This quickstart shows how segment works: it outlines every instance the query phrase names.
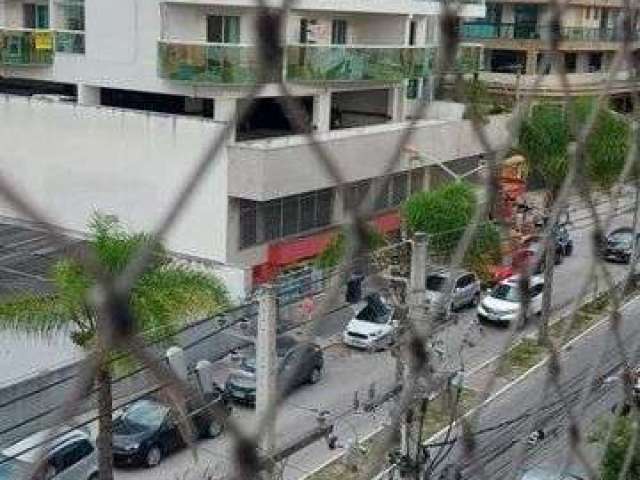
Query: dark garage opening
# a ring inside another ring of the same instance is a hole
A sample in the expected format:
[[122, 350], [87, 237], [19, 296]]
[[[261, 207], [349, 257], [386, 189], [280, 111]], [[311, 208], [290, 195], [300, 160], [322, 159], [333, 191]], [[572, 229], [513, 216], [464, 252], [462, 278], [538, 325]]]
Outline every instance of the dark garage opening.
[[[238, 141], [259, 139], [307, 133], [311, 130], [313, 115], [313, 97], [297, 97], [292, 100], [297, 103], [299, 108], [304, 114], [304, 129], [298, 129], [290, 122], [277, 99], [275, 98], [260, 98], [256, 100], [248, 115], [247, 119], [243, 122], [238, 124], [236, 137]], [[239, 109], [244, 109], [246, 105], [243, 100], [239, 104]]]

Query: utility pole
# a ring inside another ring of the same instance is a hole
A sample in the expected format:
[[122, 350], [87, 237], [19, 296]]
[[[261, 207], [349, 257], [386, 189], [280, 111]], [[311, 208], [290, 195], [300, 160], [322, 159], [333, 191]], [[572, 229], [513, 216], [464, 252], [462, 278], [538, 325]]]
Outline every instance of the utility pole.
[[[425, 233], [420, 232], [415, 234], [412, 247], [409, 287], [406, 297], [409, 304], [408, 318], [401, 319], [405, 324], [401, 326], [399, 342], [405, 341], [408, 333], [408, 322], [411, 322], [420, 329], [419, 321], [424, 305], [425, 299], [427, 256], [427, 237]], [[396, 370], [397, 380], [405, 389], [409, 382], [409, 375], [410, 373], [405, 356], [405, 350], [401, 344], [396, 357]], [[410, 423], [407, 418], [409, 415], [402, 415], [400, 421], [400, 430], [401, 454], [403, 458], [408, 458], [410, 454], [409, 435], [410, 437]]]
[[276, 377], [277, 373], [276, 358], [276, 337], [277, 303], [275, 289], [270, 285], [265, 285], [259, 296], [259, 303], [257, 327], [256, 352], [256, 414], [259, 424], [264, 424], [265, 428], [259, 446], [261, 450], [262, 457], [267, 459], [265, 473], [265, 478], [273, 478], [273, 465], [270, 459], [275, 451], [275, 416], [271, 414], [276, 401]]

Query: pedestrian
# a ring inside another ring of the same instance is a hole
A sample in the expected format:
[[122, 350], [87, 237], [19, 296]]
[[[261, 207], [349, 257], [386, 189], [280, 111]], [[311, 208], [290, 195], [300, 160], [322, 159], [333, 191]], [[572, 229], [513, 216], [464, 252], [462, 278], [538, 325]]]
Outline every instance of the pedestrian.
[[315, 311], [316, 306], [313, 298], [310, 294], [309, 296], [305, 297], [300, 307], [300, 312], [307, 322], [310, 322]]
[[357, 304], [361, 301], [362, 297], [362, 285], [364, 277], [359, 271], [353, 271], [347, 283], [347, 285], [345, 297], [345, 301], [351, 305], [355, 309]]

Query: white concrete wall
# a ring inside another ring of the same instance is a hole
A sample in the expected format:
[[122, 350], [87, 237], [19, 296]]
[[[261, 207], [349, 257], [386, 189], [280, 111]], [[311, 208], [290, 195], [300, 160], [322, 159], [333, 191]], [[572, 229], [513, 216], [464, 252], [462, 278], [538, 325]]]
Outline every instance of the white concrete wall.
[[[20, 97], [2, 96], [0, 100], [0, 145], [6, 146], [0, 157], [0, 169], [16, 189], [24, 193], [60, 225], [71, 230], [83, 231], [92, 212], [97, 209], [114, 214], [134, 229], [150, 230], [159, 221], [193, 169], [199, 156], [210, 139], [221, 132], [221, 124], [194, 118], [148, 114], [138, 112], [33, 101]], [[226, 188], [227, 162], [224, 152], [202, 183], [166, 240], [167, 247], [178, 252], [223, 262], [225, 258], [227, 202]], [[0, 201], [0, 215], [17, 216], [16, 212], [4, 201]]]
[[209, 6], [195, 5], [168, 4], [165, 8], [164, 39], [179, 41], [195, 41], [206, 42], [206, 16], [211, 15], [240, 16], [240, 44], [252, 44], [256, 43], [255, 32], [256, 9], [226, 7], [213, 5]]

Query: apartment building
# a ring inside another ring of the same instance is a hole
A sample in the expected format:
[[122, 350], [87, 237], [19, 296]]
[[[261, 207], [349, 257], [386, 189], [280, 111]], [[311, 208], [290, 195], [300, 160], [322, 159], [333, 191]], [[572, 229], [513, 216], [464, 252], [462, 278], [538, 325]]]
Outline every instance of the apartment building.
[[[284, 58], [280, 72], [304, 117], [303, 125], [291, 123], [279, 104], [280, 87], [268, 79], [247, 119], [236, 120], [257, 77], [258, 55], [254, 25], [258, 10], [250, 0], [1, 0], [0, 5], [0, 92], [28, 97], [29, 101], [6, 95], [0, 113], [23, 122], [20, 128], [35, 129], [51, 142], [16, 141], [24, 134], [12, 121], [4, 126], [5, 137], [32, 168], [30, 174], [14, 171], [15, 181], [28, 189], [35, 177], [48, 206], [57, 206], [64, 227], [81, 231], [91, 208], [108, 208], [135, 228], [149, 228], [178, 190], [177, 184], [193, 166], [192, 160], [230, 121], [235, 125], [209, 176], [193, 202], [195, 213], [184, 213], [176, 229], [168, 234], [168, 246], [174, 251], [248, 272], [243, 282], [250, 285], [269, 280], [289, 266], [319, 254], [346, 218], [348, 207], [369, 196], [376, 186], [386, 185], [384, 193], [372, 205], [371, 223], [384, 233], [398, 231], [401, 222], [396, 207], [413, 192], [426, 188], [443, 173], [432, 165], [448, 163], [448, 170], [473, 171], [486, 153], [469, 125], [444, 108], [444, 115], [417, 123], [411, 145], [390, 172], [385, 170], [420, 99], [430, 92], [430, 74], [436, 50], [439, 3], [425, 0], [299, 0], [286, 19], [283, 36]], [[347, 183], [338, 186], [317, 158], [306, 135], [312, 131], [337, 162], [337, 167]], [[461, 11], [465, 18], [485, 17], [483, 3], [466, 3]], [[463, 48], [464, 64], [481, 62], [481, 49], [475, 44]], [[69, 104], [35, 105], [33, 97], [69, 100]], [[48, 188], [80, 179], [86, 187], [58, 188], [50, 195]], [[501, 136], [503, 128], [497, 122], [488, 130]], [[129, 176], [113, 173], [117, 166]]]
[[[550, 74], [557, 73], [549, 54], [552, 33], [552, 3], [545, 0], [499, 0], [486, 3], [486, 14], [484, 18], [465, 21], [461, 27], [461, 36], [468, 41], [478, 42], [484, 46], [484, 63], [481, 78], [486, 81], [495, 89], [510, 93], [531, 93], [541, 96], [563, 96], [564, 92], [558, 77]], [[602, 88], [611, 69], [615, 54], [621, 48], [623, 37], [623, 12], [624, 2], [616, 0], [570, 0], [563, 4], [562, 26], [559, 32], [560, 39], [559, 48], [565, 70], [568, 74], [572, 95], [590, 95]], [[629, 83], [629, 67], [623, 62], [618, 74], [612, 81], [611, 93], [624, 95], [637, 86]], [[538, 74], [546, 75], [541, 80], [535, 80]]]

